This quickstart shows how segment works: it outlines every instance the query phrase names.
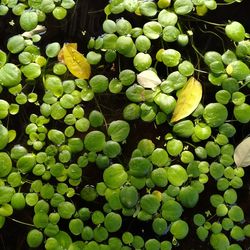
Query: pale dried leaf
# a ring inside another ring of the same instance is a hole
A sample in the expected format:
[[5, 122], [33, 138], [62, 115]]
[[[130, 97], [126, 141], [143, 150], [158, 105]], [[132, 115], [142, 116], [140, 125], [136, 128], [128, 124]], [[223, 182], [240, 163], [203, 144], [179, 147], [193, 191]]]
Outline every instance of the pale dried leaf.
[[40, 34], [41, 35], [45, 33], [47, 29], [46, 28], [46, 27], [41, 25], [37, 25], [36, 28], [33, 29], [33, 30], [22, 33], [22, 36], [27, 38], [31, 38], [32, 36], [36, 34]]
[[249, 137], [245, 139], [236, 147], [234, 154], [234, 160], [237, 167], [245, 167], [250, 166], [250, 137]]
[[148, 88], [153, 89], [157, 86], [161, 84], [161, 80], [155, 72], [151, 70], [145, 70], [137, 75], [137, 80], [138, 84], [139, 84], [145, 88]]

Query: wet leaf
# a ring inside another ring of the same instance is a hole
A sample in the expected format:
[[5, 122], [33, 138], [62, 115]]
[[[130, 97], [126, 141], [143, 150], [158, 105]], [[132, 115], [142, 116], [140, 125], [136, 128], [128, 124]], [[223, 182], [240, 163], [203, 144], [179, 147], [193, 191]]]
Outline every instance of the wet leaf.
[[89, 79], [91, 71], [91, 69], [90, 65], [87, 60], [81, 53], [76, 50], [76, 44], [72, 43], [68, 44], [64, 44], [64, 45], [61, 51], [58, 56], [58, 60], [61, 62], [65, 63], [71, 73], [75, 76], [80, 79]]
[[245, 139], [236, 147], [234, 154], [234, 160], [236, 164], [237, 167], [245, 167], [250, 166], [250, 137], [249, 137]]
[[150, 70], [145, 70], [137, 75], [137, 82], [142, 86], [145, 88], [149, 88], [153, 89], [160, 84], [161, 84], [161, 81], [157, 74], [154, 71]]
[[171, 122], [175, 122], [180, 120], [190, 115], [197, 107], [200, 102], [202, 95], [202, 86], [200, 82], [198, 81], [193, 77], [191, 77], [181, 91], [178, 98], [171, 120]]
[[[59, 53], [58, 56], [58, 61], [65, 64], [64, 55], [63, 48], [62, 48]], [[76, 50], [77, 50], [77, 43], [67, 43], [68, 48], [69, 47], [71, 47]]]

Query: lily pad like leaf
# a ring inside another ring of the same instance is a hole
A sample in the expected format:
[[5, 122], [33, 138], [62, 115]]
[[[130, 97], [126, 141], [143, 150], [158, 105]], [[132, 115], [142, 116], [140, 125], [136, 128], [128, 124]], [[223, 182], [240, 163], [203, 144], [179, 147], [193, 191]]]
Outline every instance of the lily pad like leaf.
[[179, 95], [171, 120], [171, 122], [176, 122], [188, 116], [196, 109], [200, 102], [202, 97], [202, 86], [200, 82], [198, 81], [193, 77], [191, 77], [187, 82], [185, 86], [182, 89]]
[[250, 137], [249, 137], [245, 139], [236, 147], [234, 154], [234, 160], [236, 164], [237, 167], [245, 167], [250, 166]]
[[75, 45], [69, 44], [64, 44], [62, 51], [59, 55], [58, 57], [59, 61], [64, 62], [67, 67], [72, 74], [76, 77], [80, 79], [89, 79], [91, 73], [91, 69], [90, 65], [85, 57], [81, 53], [76, 50]]
[[151, 70], [146, 70], [144, 71], [143, 71], [137, 75], [137, 82], [142, 86], [145, 88], [149, 88], [153, 89], [157, 86], [161, 84], [161, 80], [155, 72]]

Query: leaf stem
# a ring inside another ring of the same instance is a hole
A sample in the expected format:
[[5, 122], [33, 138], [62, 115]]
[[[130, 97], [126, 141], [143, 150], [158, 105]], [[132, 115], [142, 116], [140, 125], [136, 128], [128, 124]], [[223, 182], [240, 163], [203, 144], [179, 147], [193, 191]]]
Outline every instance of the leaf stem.
[[33, 224], [27, 223], [13, 218], [9, 217], [6, 217], [9, 219], [17, 223], [31, 227], [35, 227]]
[[196, 68], [193, 70], [200, 73], [209, 74], [208, 72], [203, 70], [197, 69]]
[[104, 11], [104, 9], [100, 9], [100, 10], [93, 11], [89, 11], [88, 14], [95, 14], [100, 13]]
[[[100, 105], [96, 97], [94, 97], [95, 101], [96, 104], [100, 112], [103, 114], [101, 107], [100, 106]], [[107, 122], [104, 116], [105, 115], [103, 115], [104, 119], [105, 127], [107, 132], [108, 127]]]
[[202, 58], [204, 58], [204, 56], [196, 47], [192, 41], [191, 45], [195, 52]]
[[225, 27], [226, 25], [227, 24], [216, 23], [205, 20], [202, 19], [194, 16], [189, 16], [189, 18], [195, 20], [193, 21], [198, 21], [208, 24], [218, 27], [219, 26]]
[[[217, 6], [225, 6], [229, 5], [234, 4], [239, 1], [232, 1], [234, 2], [222, 3], [217, 3]], [[240, 2], [241, 2], [241, 1], [240, 0]]]

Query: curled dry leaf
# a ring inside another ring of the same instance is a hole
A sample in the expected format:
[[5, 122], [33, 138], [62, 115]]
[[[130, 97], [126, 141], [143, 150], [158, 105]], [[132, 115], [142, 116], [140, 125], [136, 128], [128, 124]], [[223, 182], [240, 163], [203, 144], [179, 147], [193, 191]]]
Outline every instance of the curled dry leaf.
[[61, 50], [58, 55], [58, 60], [66, 65], [70, 72], [76, 77], [80, 79], [89, 79], [91, 72], [91, 67], [86, 58], [81, 53], [77, 51], [77, 44], [75, 43], [66, 43]]
[[138, 84], [144, 87], [145, 88], [149, 88], [153, 89], [160, 84], [161, 84], [161, 80], [155, 72], [151, 70], [147, 70], [143, 71], [137, 75], [137, 80]]
[[234, 156], [234, 160], [237, 167], [245, 167], [250, 166], [250, 137], [249, 137], [245, 139], [235, 148]]
[[171, 122], [176, 122], [188, 116], [196, 109], [200, 102], [202, 97], [202, 86], [200, 82], [198, 81], [193, 77], [191, 77], [182, 89], [179, 95], [171, 120]]
[[37, 25], [36, 28], [33, 29], [33, 30], [22, 33], [22, 36], [28, 38], [32, 38], [32, 36], [36, 34], [40, 34], [41, 35], [45, 33], [47, 29], [46, 28], [46, 27], [41, 25]]

